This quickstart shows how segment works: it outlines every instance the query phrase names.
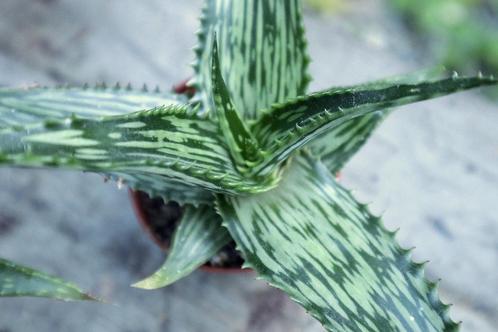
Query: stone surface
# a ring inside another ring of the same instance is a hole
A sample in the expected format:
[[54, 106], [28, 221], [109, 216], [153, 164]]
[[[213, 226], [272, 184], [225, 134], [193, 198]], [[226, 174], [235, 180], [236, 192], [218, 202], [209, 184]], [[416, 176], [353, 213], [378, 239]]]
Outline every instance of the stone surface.
[[[60, 275], [105, 298], [112, 304], [74, 303], [69, 304], [39, 299], [0, 299], [0, 331], [223, 331], [321, 331], [321, 327], [281, 293], [254, 279], [252, 274], [214, 275], [199, 271], [168, 288], [154, 292], [132, 289], [127, 286], [151, 272], [161, 263], [163, 256], [136, 224], [126, 192], [94, 175], [40, 170], [0, 169], [0, 255]], [[394, 113], [346, 168], [343, 175], [345, 184], [358, 190], [357, 195], [362, 201], [374, 201], [372, 210], [383, 213], [389, 228], [401, 227], [398, 240], [405, 246], [417, 246], [414, 257], [418, 260], [432, 259], [427, 269], [430, 278], [444, 278], [441, 286], [444, 299], [455, 304], [451, 316], [464, 322], [464, 331], [492, 332], [498, 323], [498, 223], [494, 206], [498, 200], [498, 137], [494, 124], [498, 123], [497, 107], [474, 91], [408, 107]], [[135, 1], [5, 0], [0, 3], [0, 86], [38, 83], [127, 82], [158, 84], [166, 88], [191, 74], [187, 65], [191, 59], [201, 1]], [[313, 89], [354, 83], [410, 71], [429, 63], [381, 2], [376, 0], [359, 0], [339, 15], [323, 16], [307, 11], [306, 20], [312, 58]]]

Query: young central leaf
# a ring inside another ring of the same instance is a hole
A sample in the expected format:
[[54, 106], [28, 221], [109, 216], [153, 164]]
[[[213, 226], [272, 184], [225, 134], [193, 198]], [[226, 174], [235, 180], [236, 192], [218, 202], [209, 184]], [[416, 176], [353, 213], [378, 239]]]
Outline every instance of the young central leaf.
[[256, 162], [259, 150], [258, 143], [248, 130], [237, 112], [231, 99], [221, 73], [217, 42], [215, 40], [213, 44], [212, 65], [212, 82], [214, 106], [220, 127], [232, 155], [236, 163], [242, 171], [247, 167], [247, 162]]
[[198, 95], [205, 105], [210, 105], [211, 79], [210, 75], [211, 57], [211, 46], [216, 32], [220, 52], [221, 64], [221, 72], [232, 95], [233, 103], [244, 119], [255, 119], [260, 110], [270, 107], [274, 103], [279, 103], [306, 93], [306, 88], [310, 79], [307, 70], [309, 59], [302, 19], [300, 0], [280, 0], [276, 1], [260, 0], [206, 0], [203, 12], [199, 37], [199, 45], [196, 49], [195, 73], [194, 82]]

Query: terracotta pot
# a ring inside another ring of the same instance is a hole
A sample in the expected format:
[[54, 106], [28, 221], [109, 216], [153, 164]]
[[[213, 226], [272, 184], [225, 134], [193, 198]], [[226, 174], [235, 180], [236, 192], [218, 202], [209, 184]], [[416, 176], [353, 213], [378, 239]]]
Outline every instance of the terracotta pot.
[[195, 89], [193, 88], [194, 87], [188, 86], [189, 79], [186, 79], [178, 84], [173, 86], [172, 90], [177, 94], [181, 94], [192, 95], [195, 93]]
[[[170, 247], [164, 243], [152, 229], [151, 226], [151, 222], [149, 219], [144, 207], [141, 202], [140, 195], [141, 193], [138, 191], [129, 190], [129, 194], [135, 214], [139, 223], [144, 230], [149, 236], [162, 250], [167, 251]], [[216, 267], [208, 265], [201, 266], [201, 270], [208, 272], [215, 273], [233, 274], [234, 273], [244, 273], [251, 272], [251, 269], [233, 268], [234, 267], [228, 268]]]

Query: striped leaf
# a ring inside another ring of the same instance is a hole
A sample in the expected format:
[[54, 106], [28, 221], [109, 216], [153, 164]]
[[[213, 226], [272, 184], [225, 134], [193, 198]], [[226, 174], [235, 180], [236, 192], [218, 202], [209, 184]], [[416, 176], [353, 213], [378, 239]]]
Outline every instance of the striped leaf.
[[237, 110], [247, 119], [255, 118], [258, 110], [265, 108], [276, 102], [281, 102], [305, 93], [309, 80], [307, 72], [309, 58], [306, 52], [306, 43], [301, 13], [300, 0], [207, 0], [201, 19], [201, 29], [199, 35], [199, 45], [196, 49], [197, 58], [194, 67], [196, 73], [194, 83], [205, 105], [210, 105], [211, 79], [210, 73], [211, 63], [211, 47], [214, 35], [217, 35], [220, 51], [221, 71]]
[[[334, 174], [338, 172], [346, 163], [366, 142], [373, 132], [390, 112], [389, 108], [380, 111], [372, 113], [353, 119], [333, 128], [319, 136], [309, 144], [309, 148], [313, 155], [320, 158], [322, 162], [326, 165], [330, 172]], [[364, 87], [375, 87], [380, 84], [416, 84], [431, 80], [435, 80], [442, 77], [445, 72], [444, 68], [437, 67], [427, 70], [423, 70], [414, 72], [407, 75], [400, 75], [381, 80], [368, 83]]]
[[181, 221], [173, 236], [172, 244], [165, 263], [160, 269], [151, 276], [133, 286], [138, 288], [149, 289], [155, 289], [169, 285], [188, 275], [211, 258], [225, 245], [232, 240], [227, 231], [221, 225], [221, 217], [217, 215], [212, 206], [202, 206], [198, 208], [187, 206]]
[[219, 134], [217, 125], [213, 122], [195, 115], [196, 109], [188, 105], [180, 106], [175, 105], [118, 116], [104, 117], [98, 119], [86, 119], [73, 116], [64, 120], [52, 120], [39, 123], [0, 129], [0, 163], [22, 166], [47, 167], [59, 167], [125, 176], [122, 178], [132, 182], [136, 188], [143, 189], [148, 185], [153, 184], [150, 190], [156, 193], [166, 192], [171, 181], [178, 182], [210, 191], [230, 193], [255, 192], [266, 190], [274, 184], [273, 176], [264, 179], [242, 177], [234, 167], [226, 146]]
[[130, 87], [124, 88], [117, 86], [113, 88], [106, 88], [103, 84], [95, 88], [80, 87], [52, 88], [37, 87], [24, 89], [20, 88], [0, 88], [0, 128], [39, 122], [48, 119], [65, 119], [73, 115], [82, 118], [95, 119], [105, 116], [125, 114], [161, 106], [181, 105], [183, 101], [181, 97], [165, 93], [155, 92], [147, 92], [144, 88], [140, 91], [134, 90]]
[[245, 198], [224, 196], [219, 195], [217, 203], [225, 225], [243, 253], [247, 266], [255, 269], [264, 280], [286, 292], [331, 331], [450, 331], [458, 326], [448, 318], [447, 307], [439, 301], [434, 285], [423, 277], [423, 264], [413, 263], [410, 259], [410, 251], [400, 248], [394, 239], [394, 234], [385, 230], [380, 219], [370, 214], [366, 206], [357, 202], [348, 191], [341, 187], [323, 164], [301, 154], [295, 160], [279, 187], [271, 191]]
[[374, 131], [380, 124], [385, 117], [389, 112], [389, 110], [382, 110], [353, 119], [331, 129], [319, 137], [310, 144], [310, 150], [312, 154], [321, 158], [321, 160], [333, 174], [338, 173], [351, 157], [363, 146]]
[[[129, 86], [125, 88], [118, 87], [108, 88], [102, 84], [94, 88], [82, 87], [46, 88], [40, 87], [25, 89], [14, 89], [10, 88], [0, 89], [0, 133], [4, 128], [24, 126], [31, 124], [37, 124], [43, 121], [59, 120], [74, 116], [87, 119], [98, 119], [104, 116], [109, 116], [126, 114], [146, 109], [151, 109], [158, 106], [180, 106], [184, 100], [181, 96], [162, 93], [157, 89], [150, 91], [145, 87], [140, 90], [133, 89]], [[132, 189], [146, 191], [149, 195], [163, 197], [166, 201], [173, 200], [183, 203], [198, 204], [207, 204], [212, 202], [212, 194], [199, 188], [184, 185], [165, 178], [157, 182], [157, 177], [144, 174], [136, 174], [130, 175], [119, 173], [107, 174], [116, 180], [123, 181]]]
[[244, 172], [248, 162], [254, 162], [258, 155], [259, 149], [258, 144], [243, 122], [233, 104], [221, 73], [220, 66], [217, 43], [215, 39], [213, 47], [212, 62], [212, 82], [214, 107], [217, 119], [226, 142], [235, 161], [240, 171]]
[[253, 126], [252, 130], [269, 157], [258, 166], [254, 168], [254, 172], [262, 174], [273, 170], [276, 165], [287, 159], [290, 154], [318, 136], [348, 121], [380, 110], [437, 97], [464, 90], [486, 85], [496, 85], [498, 81], [494, 78], [480, 76], [476, 77], [460, 78], [455, 76], [450, 78], [414, 84], [399, 84], [383, 83], [362, 85], [346, 88], [335, 88], [306, 96], [300, 97], [285, 103], [276, 105], [266, 111]]
[[197, 207], [201, 205], [214, 205], [214, 197], [213, 192], [206, 190], [202, 188], [175, 181], [165, 177], [157, 178], [159, 177], [143, 174], [135, 174], [131, 175], [122, 173], [113, 173], [110, 177], [120, 185], [126, 183], [126, 185], [136, 191], [138, 190], [147, 193], [150, 198], [158, 197], [162, 198], [164, 202], [174, 201], [183, 206], [184, 205], [189, 204]]
[[0, 258], [0, 297], [19, 297], [23, 296], [34, 297], [43, 297], [64, 300], [96, 300], [89, 295], [84, 293], [77, 287], [60, 279], [30, 268], [18, 265], [12, 262]]

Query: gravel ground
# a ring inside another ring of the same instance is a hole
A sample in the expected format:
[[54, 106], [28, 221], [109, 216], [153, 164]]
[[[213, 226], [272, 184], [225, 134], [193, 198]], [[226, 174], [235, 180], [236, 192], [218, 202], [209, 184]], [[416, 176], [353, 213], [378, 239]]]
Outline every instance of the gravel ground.
[[[0, 169], [0, 255], [57, 274], [107, 299], [113, 304], [76, 303], [69, 304], [40, 299], [0, 299], [0, 332], [40, 331], [321, 331], [321, 327], [281, 293], [254, 279], [252, 274], [220, 276], [198, 272], [166, 289], [150, 292], [133, 289], [127, 286], [152, 272], [163, 260], [163, 255], [147, 238], [135, 221], [126, 192], [94, 175], [40, 170]], [[491, 332], [498, 323], [498, 223], [495, 206], [498, 199], [498, 137], [494, 124], [498, 123], [497, 107], [476, 91], [411, 106], [394, 113], [346, 168], [343, 177], [345, 184], [357, 189], [357, 197], [364, 201], [373, 201], [372, 209], [383, 213], [389, 228], [401, 227], [398, 240], [405, 246], [416, 246], [415, 260], [431, 259], [427, 273], [430, 278], [442, 278], [441, 291], [444, 299], [455, 304], [452, 313], [454, 319], [463, 320], [465, 331]], [[126, 82], [158, 84], [166, 88], [191, 74], [189, 67], [201, 1], [63, 0], [3, 0], [0, 5], [0, 85], [39, 83]], [[306, 22], [312, 58], [313, 89], [359, 82], [414, 70], [431, 63], [379, 0], [356, 0], [341, 15], [323, 16], [307, 11]]]

